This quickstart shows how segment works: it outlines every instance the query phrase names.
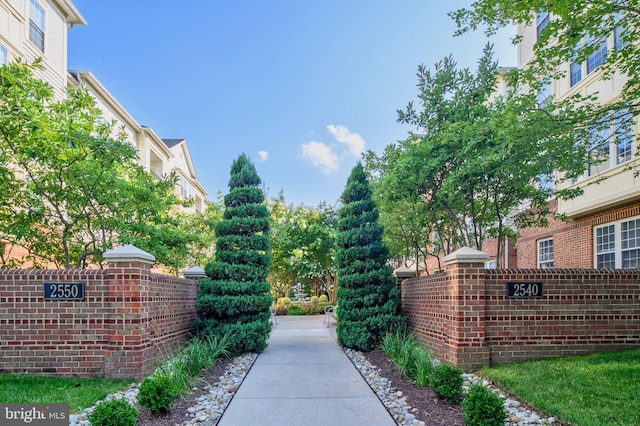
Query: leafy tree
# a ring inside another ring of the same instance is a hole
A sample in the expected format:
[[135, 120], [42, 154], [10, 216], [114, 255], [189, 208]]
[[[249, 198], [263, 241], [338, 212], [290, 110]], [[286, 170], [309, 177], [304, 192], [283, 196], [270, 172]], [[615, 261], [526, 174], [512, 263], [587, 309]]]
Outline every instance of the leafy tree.
[[167, 247], [168, 260], [164, 264], [168, 266], [171, 272], [177, 275], [185, 268], [196, 266], [203, 266], [214, 260], [213, 255], [216, 241], [215, 232], [216, 224], [222, 219], [223, 207], [222, 195], [218, 193], [218, 200], [208, 203], [205, 212], [174, 212], [169, 216], [175, 219], [173, 226], [175, 226], [174, 232], [181, 237], [180, 244], [175, 244]]
[[335, 212], [330, 205], [322, 204], [316, 208], [301, 205], [295, 207], [291, 204], [287, 204], [282, 193], [276, 198], [272, 199], [269, 205], [272, 225], [271, 235], [272, 254], [273, 258], [270, 268], [269, 280], [273, 295], [277, 297], [289, 296], [292, 285], [299, 282], [303, 284], [307, 293], [315, 295], [326, 293], [330, 301], [336, 301], [337, 277], [335, 262]]
[[[36, 267], [51, 264], [80, 267], [90, 262], [99, 263], [103, 252], [118, 243], [131, 242], [155, 254], [160, 263], [168, 259], [162, 249], [169, 244], [180, 244], [182, 236], [168, 232], [175, 220], [168, 213], [179, 203], [173, 194], [174, 183], [171, 179], [157, 181], [138, 164], [135, 147], [126, 141], [123, 133], [116, 132], [113, 124], [104, 124], [98, 118], [100, 113], [93, 99], [85, 89], [71, 90], [64, 100], [55, 99], [51, 86], [33, 77], [33, 69], [40, 66], [37, 60], [32, 66], [17, 61], [0, 68], [0, 185], [3, 195], [0, 205], [0, 238], [26, 248], [30, 254], [26, 260]], [[3, 253], [3, 267], [20, 266], [15, 262], [8, 262], [7, 253]]]
[[[404, 237], [407, 246], [418, 250], [425, 246], [424, 256], [440, 251], [448, 253], [464, 245], [480, 248], [487, 237], [495, 237], [500, 242], [515, 232], [515, 226], [545, 225], [547, 218], [549, 197], [570, 198], [580, 193], [579, 189], [553, 189], [541, 184], [543, 176], [554, 176], [557, 182], [576, 177], [583, 172], [587, 163], [590, 143], [588, 132], [575, 130], [575, 124], [583, 120], [582, 112], [553, 103], [541, 110], [534, 94], [516, 95], [512, 93], [492, 99], [498, 67], [492, 59], [491, 47], [487, 46], [474, 74], [469, 69], [458, 69], [451, 56], [436, 64], [433, 71], [421, 65], [418, 72], [418, 82], [420, 107], [417, 111], [412, 102], [404, 110], [398, 111], [398, 121], [412, 126], [417, 131], [406, 140], [387, 148], [380, 159], [370, 153], [372, 174], [376, 176], [376, 196], [380, 199], [385, 223], [395, 223], [391, 228]], [[510, 219], [517, 209], [524, 210], [517, 215], [515, 223]]]
[[299, 218], [295, 209], [291, 204], [287, 204], [282, 193], [277, 198], [272, 199], [269, 205], [271, 224], [270, 235], [271, 243], [272, 261], [269, 268], [268, 280], [270, 284], [272, 293], [275, 298], [289, 297], [292, 285], [300, 280], [301, 270], [300, 260], [302, 252], [299, 247], [300, 240], [299, 235]]
[[[600, 128], [609, 124], [612, 111], [625, 111], [617, 118], [628, 125], [640, 109], [640, 78], [637, 71], [640, 67], [640, 6], [637, 1], [597, 0], [563, 0], [559, 1], [537, 0], [511, 1], [503, 0], [475, 0], [469, 8], [459, 9], [449, 14], [456, 22], [459, 34], [483, 28], [486, 34], [491, 35], [501, 28], [515, 23], [535, 25], [537, 12], [549, 12], [551, 16], [549, 23], [540, 31], [534, 46], [535, 55], [525, 67], [511, 71], [509, 78], [521, 87], [528, 87], [530, 92], [536, 94], [547, 81], [567, 75], [567, 61], [582, 63], [600, 47], [600, 43], [587, 40], [607, 40], [613, 33], [615, 45], [613, 49], [608, 49], [603, 62], [598, 68], [604, 79], [610, 79], [617, 72], [621, 72], [627, 76], [619, 101], [603, 105], [591, 102], [585, 105], [583, 94], [577, 93], [561, 101], [570, 107], [582, 111], [585, 120], [580, 126]], [[513, 44], [521, 42], [521, 35], [515, 35]]]
[[261, 352], [266, 346], [266, 337], [270, 330], [269, 311], [271, 300], [267, 279], [268, 269], [271, 259], [269, 237], [270, 221], [263, 193], [259, 186], [261, 181], [253, 165], [243, 153], [232, 163], [229, 184], [229, 192], [224, 198], [225, 209], [223, 219], [217, 224], [215, 232], [217, 239], [215, 262], [208, 263], [204, 270], [208, 278], [201, 281], [197, 301], [197, 319], [195, 328], [199, 335], [230, 336], [229, 350], [233, 355], [245, 352]]
[[326, 293], [330, 302], [334, 303], [337, 298], [338, 281], [337, 268], [335, 256], [336, 252], [335, 247], [337, 218], [336, 213], [332, 206], [322, 203], [316, 208], [309, 208], [304, 210], [305, 214], [304, 226], [302, 230], [302, 272], [305, 278], [301, 281], [306, 281], [313, 289], [315, 295]]
[[[415, 261], [416, 273], [418, 273], [421, 262], [426, 262], [427, 257], [432, 256], [439, 260], [439, 255], [447, 246], [443, 240], [444, 232], [437, 226], [444, 222], [434, 217], [435, 211], [431, 211], [423, 195], [415, 189], [424, 183], [420, 173], [416, 171], [402, 174], [402, 180], [394, 171], [396, 167], [420, 166], [417, 162], [410, 164], [406, 162], [411, 159], [404, 151], [401, 145], [394, 144], [386, 146], [383, 154], [379, 156], [371, 150], [365, 154], [365, 164], [373, 190], [373, 198], [379, 207], [380, 215], [379, 220], [384, 229], [384, 240], [390, 250], [391, 258]], [[416, 143], [419, 138], [410, 135], [410, 140]]]
[[351, 172], [341, 199], [343, 205], [338, 211], [338, 233], [336, 238], [337, 250], [336, 256], [339, 280], [338, 294], [339, 310], [339, 319], [337, 333], [340, 344], [346, 347], [367, 351], [373, 349], [386, 333], [404, 322], [404, 317], [400, 314], [401, 304], [392, 269], [387, 263], [389, 251], [382, 241], [383, 230], [378, 221], [378, 213], [371, 196], [371, 189], [362, 165], [358, 163]]

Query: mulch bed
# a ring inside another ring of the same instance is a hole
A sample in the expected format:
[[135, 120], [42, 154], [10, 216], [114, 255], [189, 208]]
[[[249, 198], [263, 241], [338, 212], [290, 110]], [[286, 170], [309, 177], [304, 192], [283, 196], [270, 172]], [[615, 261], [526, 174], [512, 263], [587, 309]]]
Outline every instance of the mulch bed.
[[[208, 391], [201, 388], [205, 386], [201, 383], [195, 384], [200, 390], [194, 391], [186, 396], [186, 398], [179, 398], [174, 403], [170, 412], [163, 415], [155, 415], [151, 413], [143, 407], [139, 407], [140, 413], [137, 424], [139, 426], [171, 426], [180, 425], [191, 418], [186, 417], [187, 409], [197, 404], [196, 399], [200, 396], [208, 393]], [[209, 384], [213, 384], [219, 381], [219, 377], [223, 375], [228, 365], [231, 363], [232, 359], [226, 359], [217, 363], [212, 367], [202, 373], [199, 377]]]
[[[414, 414], [416, 418], [431, 426], [462, 426], [462, 412], [460, 406], [438, 399], [430, 388], [417, 386], [402, 375], [384, 352], [377, 350], [363, 354], [371, 363], [380, 369], [380, 375], [390, 380], [394, 388], [398, 391], [402, 391], [407, 400], [407, 403], [417, 410]], [[204, 389], [190, 394], [184, 399], [178, 399], [174, 404], [170, 412], [164, 415], [153, 415], [141, 406], [138, 426], [173, 426], [181, 424], [189, 419], [185, 415], [188, 408], [196, 405], [196, 400], [200, 395], [208, 393]], [[224, 360], [204, 372], [200, 377], [208, 383], [214, 384], [224, 372], [231, 360]], [[204, 386], [200, 385], [200, 389]]]
[[395, 366], [388, 356], [383, 352], [379, 350], [374, 350], [363, 354], [373, 366], [374, 365], [380, 369], [380, 376], [390, 379], [392, 387], [399, 391], [403, 392], [408, 404], [418, 410], [413, 413], [416, 418], [423, 421], [430, 426], [462, 426], [462, 410], [460, 406], [437, 398], [433, 391], [428, 387], [420, 387], [405, 377]]

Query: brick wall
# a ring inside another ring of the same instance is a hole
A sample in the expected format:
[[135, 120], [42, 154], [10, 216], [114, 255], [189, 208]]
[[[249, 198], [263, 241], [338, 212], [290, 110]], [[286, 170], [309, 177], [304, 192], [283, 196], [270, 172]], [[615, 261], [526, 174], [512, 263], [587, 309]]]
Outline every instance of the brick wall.
[[[582, 354], [593, 352], [623, 349], [633, 347], [640, 347], [640, 270], [552, 269], [537, 270], [508, 270], [486, 271], [486, 340], [491, 352], [491, 363], [496, 364], [538, 358]], [[541, 282], [543, 286], [543, 297], [526, 299], [507, 298], [506, 285], [510, 282]]]
[[[401, 284], [403, 306], [410, 326], [416, 334], [434, 353], [436, 357], [467, 370], [474, 370], [486, 365], [539, 358], [636, 347], [640, 347], [640, 270], [563, 270], [555, 269], [533, 270], [483, 270], [481, 260], [464, 263], [455, 259], [456, 251], [445, 273], [404, 280]], [[524, 299], [507, 297], [507, 284], [509, 282], [542, 282], [544, 297]]]
[[[169, 352], [187, 339], [194, 319], [197, 288], [197, 281], [152, 274], [149, 264], [133, 261], [112, 263], [107, 270], [0, 270], [0, 372], [82, 377], [138, 378], [151, 372], [160, 356]], [[43, 300], [43, 284], [46, 281], [80, 282], [85, 283], [85, 300], [72, 301]]]

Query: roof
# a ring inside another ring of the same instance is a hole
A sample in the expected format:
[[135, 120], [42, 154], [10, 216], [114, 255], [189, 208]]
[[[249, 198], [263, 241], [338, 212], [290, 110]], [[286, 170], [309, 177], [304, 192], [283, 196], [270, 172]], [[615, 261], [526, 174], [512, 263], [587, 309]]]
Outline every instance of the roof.
[[59, 10], [63, 12], [67, 24], [74, 25], [86, 25], [87, 23], [84, 17], [80, 13], [70, 0], [53, 0], [54, 4], [58, 6]]
[[170, 147], [170, 149], [180, 144], [181, 143], [187, 141], [184, 139], [162, 139], [162, 140], [169, 149]]

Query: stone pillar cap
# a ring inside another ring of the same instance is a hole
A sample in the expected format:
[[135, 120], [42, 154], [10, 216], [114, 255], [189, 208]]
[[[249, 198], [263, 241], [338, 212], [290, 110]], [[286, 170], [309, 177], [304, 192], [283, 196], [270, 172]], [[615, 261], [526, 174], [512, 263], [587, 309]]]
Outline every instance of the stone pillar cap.
[[406, 265], [402, 265], [393, 271], [397, 278], [411, 278], [416, 276], [416, 270], [408, 267]]
[[103, 258], [111, 263], [124, 262], [136, 262], [148, 264], [153, 264], [155, 261], [155, 256], [144, 251], [132, 245], [127, 245], [103, 253]]
[[465, 246], [444, 257], [444, 261], [446, 265], [458, 263], [483, 263], [490, 257], [487, 253]]
[[206, 276], [204, 269], [198, 266], [193, 266], [193, 267], [186, 269], [182, 272], [186, 279], [187, 278], [194, 279], [205, 278]]

